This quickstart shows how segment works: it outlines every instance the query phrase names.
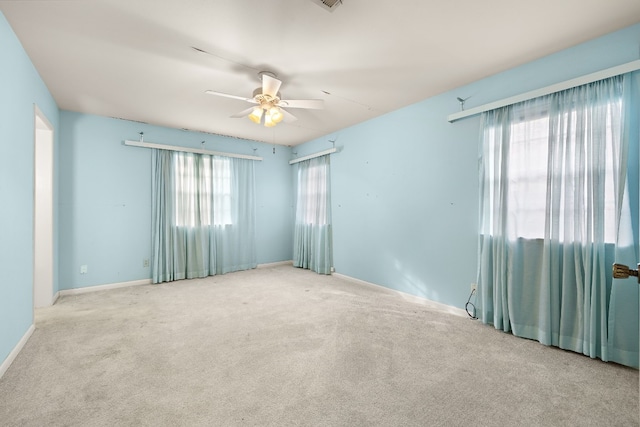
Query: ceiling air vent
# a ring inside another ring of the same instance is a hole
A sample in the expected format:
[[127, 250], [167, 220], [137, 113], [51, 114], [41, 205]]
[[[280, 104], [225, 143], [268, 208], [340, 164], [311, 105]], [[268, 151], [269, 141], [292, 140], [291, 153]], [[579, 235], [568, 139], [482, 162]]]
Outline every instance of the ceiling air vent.
[[314, 3], [320, 6], [324, 9], [328, 11], [333, 12], [341, 3], [342, 5], [342, 0], [310, 0]]

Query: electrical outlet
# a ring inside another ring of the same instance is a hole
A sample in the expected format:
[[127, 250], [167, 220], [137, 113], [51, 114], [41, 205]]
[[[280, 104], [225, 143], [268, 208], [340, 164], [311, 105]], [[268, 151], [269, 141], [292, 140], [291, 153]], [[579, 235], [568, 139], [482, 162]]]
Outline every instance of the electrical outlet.
[[143, 268], [148, 268], [149, 266], [149, 259], [143, 259]]
[[80, 268], [80, 274], [87, 274], [88, 270], [88, 266], [86, 265], [81, 265]]
[[471, 283], [470, 287], [470, 291], [473, 292], [473, 291], [477, 291], [477, 283]]

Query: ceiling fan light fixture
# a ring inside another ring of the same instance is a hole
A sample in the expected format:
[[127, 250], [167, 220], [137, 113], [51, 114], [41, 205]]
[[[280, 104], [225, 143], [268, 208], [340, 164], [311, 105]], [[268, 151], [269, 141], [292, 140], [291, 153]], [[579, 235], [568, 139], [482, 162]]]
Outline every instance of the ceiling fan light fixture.
[[263, 109], [260, 107], [255, 107], [252, 112], [248, 115], [248, 118], [253, 122], [257, 124], [260, 124], [263, 112]]
[[[283, 100], [279, 90], [283, 81], [278, 80], [273, 72], [261, 71], [259, 75], [262, 82], [262, 86], [255, 89], [251, 98], [244, 97], [211, 90], [206, 90], [206, 94], [241, 100], [254, 104], [255, 105], [231, 116], [233, 118], [238, 118], [247, 117], [253, 122], [257, 124], [262, 124], [267, 127], [272, 127], [283, 121], [286, 118], [288, 122], [297, 120], [296, 116], [288, 111], [288, 108], [309, 109], [321, 109], [325, 106], [323, 100], [319, 99], [311, 99]], [[334, 5], [342, 1], [340, 0], [332, 0]], [[317, 0], [320, 1], [330, 1], [328, 0]]]
[[277, 107], [272, 107], [269, 111], [269, 115], [272, 121], [276, 123], [276, 124], [281, 122], [283, 120], [284, 116], [281, 109], [280, 108], [276, 106]]
[[277, 124], [276, 122], [272, 120], [272, 118], [270, 114], [265, 114], [264, 126], [267, 127], [272, 127], [276, 125]]

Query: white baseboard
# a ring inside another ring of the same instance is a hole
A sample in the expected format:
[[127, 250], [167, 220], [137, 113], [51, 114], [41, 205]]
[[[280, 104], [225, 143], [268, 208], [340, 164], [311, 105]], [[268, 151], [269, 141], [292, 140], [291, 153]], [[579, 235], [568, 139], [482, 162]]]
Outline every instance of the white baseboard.
[[[152, 279], [143, 279], [139, 280], [131, 281], [109, 284], [90, 286], [79, 288], [60, 290], [54, 298], [54, 302], [60, 296], [83, 294], [84, 293], [100, 291], [132, 286], [147, 285], [152, 284]], [[282, 261], [257, 265], [257, 268], [267, 268], [282, 265], [292, 264], [291, 260], [287, 261]]]
[[288, 261], [281, 261], [270, 263], [259, 264], [258, 263], [257, 268], [269, 268], [284, 265], [292, 265], [294, 261], [290, 260], [286, 260]]
[[15, 359], [27, 342], [33, 333], [35, 329], [34, 325], [32, 324], [27, 331], [20, 340], [4, 361], [0, 365], [0, 379], [3, 376]]
[[53, 306], [57, 301], [60, 296], [60, 291], [58, 291], [58, 293], [57, 291], [53, 297], [52, 304]]
[[420, 304], [426, 305], [436, 310], [459, 316], [468, 317], [468, 315], [465, 310], [442, 303], [431, 300], [425, 297], [418, 296], [384, 286], [369, 282], [339, 273], [332, 273], [332, 275], [336, 277], [367, 286], [372, 286], [396, 293], [403, 297], [405, 299], [413, 300]]
[[152, 283], [152, 279], [142, 279], [139, 280], [124, 282], [109, 284], [100, 285], [71, 289], [59, 290], [59, 296], [74, 295], [86, 293], [113, 289], [126, 287], [143, 285], [147, 285]]

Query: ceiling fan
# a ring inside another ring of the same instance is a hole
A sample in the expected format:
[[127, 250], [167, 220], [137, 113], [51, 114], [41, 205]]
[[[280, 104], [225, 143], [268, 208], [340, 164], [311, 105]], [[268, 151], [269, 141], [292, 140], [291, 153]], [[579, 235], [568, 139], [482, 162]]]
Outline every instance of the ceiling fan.
[[242, 100], [256, 105], [231, 116], [233, 118], [239, 118], [247, 116], [250, 120], [257, 124], [263, 124], [267, 127], [272, 127], [283, 120], [286, 122], [292, 122], [298, 119], [294, 115], [284, 109], [284, 107], [289, 108], [312, 109], [322, 109], [324, 106], [324, 101], [320, 99], [294, 100], [286, 100], [282, 99], [279, 90], [282, 83], [273, 72], [262, 71], [258, 74], [262, 83], [262, 86], [254, 90], [252, 98], [248, 98], [224, 93], [211, 90], [206, 91], [207, 94]]

